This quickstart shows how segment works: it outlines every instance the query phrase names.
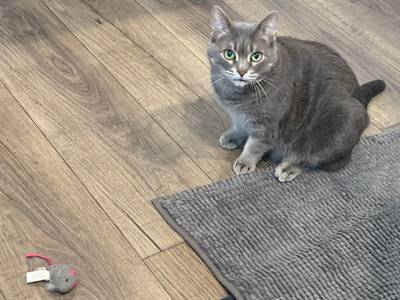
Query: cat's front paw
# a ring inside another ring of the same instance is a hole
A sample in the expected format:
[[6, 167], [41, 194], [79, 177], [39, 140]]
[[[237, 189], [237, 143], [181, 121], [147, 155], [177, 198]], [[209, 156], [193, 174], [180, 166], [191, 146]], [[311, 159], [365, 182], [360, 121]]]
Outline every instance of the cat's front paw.
[[287, 182], [292, 180], [302, 173], [302, 169], [298, 167], [289, 163], [290, 162], [283, 162], [277, 166], [275, 170], [275, 178], [276, 178], [281, 182]]
[[257, 163], [256, 162], [239, 157], [234, 163], [233, 168], [234, 171], [236, 175], [245, 174], [247, 174], [255, 171]]
[[219, 140], [221, 147], [225, 149], [232, 150], [240, 147], [243, 143], [245, 139], [246, 138], [233, 131], [229, 130], [228, 130], [221, 135]]

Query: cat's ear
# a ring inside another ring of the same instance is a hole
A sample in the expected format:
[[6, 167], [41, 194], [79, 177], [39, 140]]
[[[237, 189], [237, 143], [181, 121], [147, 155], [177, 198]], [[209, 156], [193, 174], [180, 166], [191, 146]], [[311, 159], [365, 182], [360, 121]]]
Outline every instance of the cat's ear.
[[269, 15], [260, 22], [258, 26], [259, 33], [263, 36], [275, 36], [277, 32], [278, 22], [278, 14], [276, 11], [272, 11]]
[[211, 35], [213, 39], [217, 39], [221, 37], [230, 33], [231, 29], [231, 23], [229, 19], [221, 8], [217, 6], [212, 7], [211, 16], [211, 25], [212, 31]]

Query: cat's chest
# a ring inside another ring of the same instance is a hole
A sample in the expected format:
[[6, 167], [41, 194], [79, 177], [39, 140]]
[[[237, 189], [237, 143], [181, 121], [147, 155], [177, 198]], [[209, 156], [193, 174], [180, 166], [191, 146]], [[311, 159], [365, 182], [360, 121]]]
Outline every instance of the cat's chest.
[[250, 132], [251, 127], [254, 122], [253, 118], [247, 114], [240, 112], [233, 111], [229, 111], [228, 113], [230, 117], [232, 125], [232, 127], [238, 130], [244, 130], [248, 132]]
[[234, 129], [238, 131], [244, 132], [248, 134], [255, 131], [262, 132], [266, 132], [268, 128], [267, 124], [256, 114], [246, 112], [242, 111], [231, 110], [227, 109], [226, 111], [228, 114], [231, 120], [231, 124]]

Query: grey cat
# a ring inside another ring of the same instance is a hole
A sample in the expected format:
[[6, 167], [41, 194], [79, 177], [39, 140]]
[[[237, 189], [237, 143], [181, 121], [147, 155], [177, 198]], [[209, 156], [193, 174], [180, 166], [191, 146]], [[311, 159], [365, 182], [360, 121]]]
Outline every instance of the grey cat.
[[358, 143], [361, 134], [368, 124], [367, 105], [372, 98], [384, 90], [386, 84], [381, 80], [373, 81], [360, 86], [352, 70], [340, 55], [325, 45], [315, 42], [301, 40], [289, 37], [277, 37], [278, 14], [274, 11], [258, 24], [230, 21], [221, 8], [213, 7], [211, 15], [212, 34], [208, 47], [208, 56], [211, 66], [211, 78], [219, 103], [231, 119], [232, 127], [220, 136], [220, 145], [225, 149], [235, 149], [244, 144], [242, 153], [232, 166], [236, 175], [254, 171], [258, 163], [267, 152], [271, 159], [280, 163], [275, 170], [275, 176], [280, 182], [290, 181], [300, 174], [307, 168], [322, 168], [333, 170], [341, 168], [349, 161], [353, 147]]

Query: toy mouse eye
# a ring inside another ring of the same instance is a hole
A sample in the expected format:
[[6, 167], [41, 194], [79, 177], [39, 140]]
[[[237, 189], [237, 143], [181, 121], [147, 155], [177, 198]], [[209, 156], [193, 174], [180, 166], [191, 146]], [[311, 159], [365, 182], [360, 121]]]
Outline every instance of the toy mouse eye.
[[224, 58], [228, 60], [234, 60], [236, 58], [236, 54], [233, 50], [227, 49], [225, 49], [223, 53], [224, 54]]
[[263, 54], [260, 52], [255, 52], [251, 55], [250, 59], [254, 62], [258, 62], [261, 61], [262, 57], [263, 59]]
[[65, 281], [68, 282], [69, 280], [67, 277]]

